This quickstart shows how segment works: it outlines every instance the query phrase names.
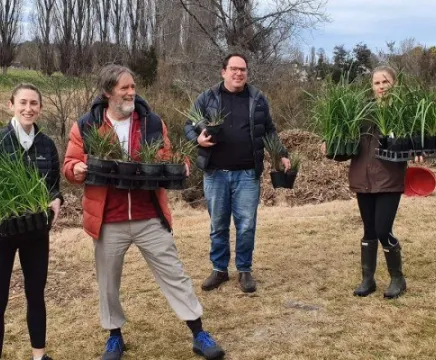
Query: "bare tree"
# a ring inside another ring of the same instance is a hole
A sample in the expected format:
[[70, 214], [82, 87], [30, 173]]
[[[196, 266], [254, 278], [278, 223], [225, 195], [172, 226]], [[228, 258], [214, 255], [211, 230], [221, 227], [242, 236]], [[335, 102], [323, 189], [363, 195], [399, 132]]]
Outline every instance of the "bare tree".
[[74, 34], [75, 56], [75, 61], [70, 72], [75, 75], [77, 75], [88, 72], [91, 70], [93, 64], [91, 48], [94, 38], [94, 17], [93, 8], [91, 5], [91, 0], [75, 0], [75, 4], [73, 14]]
[[[185, 10], [193, 19], [215, 47], [222, 53], [232, 49], [238, 49], [250, 53], [258, 59], [266, 59], [280, 50], [280, 46], [298, 33], [301, 29], [314, 27], [319, 23], [327, 20], [323, 10], [327, 0], [275, 0], [271, 2], [269, 8], [256, 6], [254, 0], [179, 0]], [[207, 23], [200, 17], [195, 14], [195, 8], [207, 11], [216, 19], [211, 28], [209, 18]]]
[[59, 69], [64, 74], [69, 74], [74, 60], [74, 23], [73, 18], [74, 16], [75, 0], [56, 0], [56, 43], [59, 53]]
[[12, 63], [15, 57], [20, 34], [20, 23], [22, 12], [22, 0], [0, 0], [0, 67], [2, 67], [3, 74], [6, 74], [8, 68]]
[[55, 71], [54, 54], [53, 46], [52, 46], [55, 9], [56, 0], [36, 0], [36, 30], [37, 34], [36, 39], [39, 46], [40, 61], [41, 71], [47, 75], [51, 75]]

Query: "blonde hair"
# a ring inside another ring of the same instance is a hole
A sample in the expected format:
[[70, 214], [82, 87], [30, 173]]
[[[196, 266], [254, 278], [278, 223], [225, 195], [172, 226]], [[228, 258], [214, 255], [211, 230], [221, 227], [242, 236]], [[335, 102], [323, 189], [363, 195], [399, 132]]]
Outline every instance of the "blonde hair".
[[371, 74], [371, 78], [373, 78], [374, 74], [380, 72], [387, 72], [392, 78], [395, 83], [397, 79], [397, 74], [395, 70], [391, 67], [387, 65], [380, 65], [382, 66], [378, 66], [374, 69], [373, 70]]

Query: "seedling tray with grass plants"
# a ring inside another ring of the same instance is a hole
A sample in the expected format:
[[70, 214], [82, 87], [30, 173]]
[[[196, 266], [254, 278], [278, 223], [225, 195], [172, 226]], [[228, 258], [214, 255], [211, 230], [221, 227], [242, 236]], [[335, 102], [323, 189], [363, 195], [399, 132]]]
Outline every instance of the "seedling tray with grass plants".
[[50, 230], [54, 214], [51, 209], [46, 212], [30, 213], [24, 215], [18, 216], [13, 216], [6, 219], [0, 222], [0, 238], [4, 237], [8, 237], [41, 231], [46, 231]]
[[384, 149], [376, 148], [375, 151], [375, 157], [384, 160], [392, 162], [403, 162], [407, 161], [414, 160], [416, 156], [423, 156], [426, 158], [436, 158], [436, 150], [434, 149], [426, 150], [422, 150], [396, 151]]

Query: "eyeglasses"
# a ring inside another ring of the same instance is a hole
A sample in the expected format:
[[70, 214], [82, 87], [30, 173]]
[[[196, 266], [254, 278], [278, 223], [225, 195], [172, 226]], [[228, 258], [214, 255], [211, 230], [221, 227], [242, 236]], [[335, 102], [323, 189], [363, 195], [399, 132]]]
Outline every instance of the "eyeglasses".
[[241, 73], [245, 73], [247, 72], [247, 68], [243, 67], [235, 67], [231, 66], [233, 67], [228, 67], [229, 71], [233, 73], [237, 73], [239, 70]]

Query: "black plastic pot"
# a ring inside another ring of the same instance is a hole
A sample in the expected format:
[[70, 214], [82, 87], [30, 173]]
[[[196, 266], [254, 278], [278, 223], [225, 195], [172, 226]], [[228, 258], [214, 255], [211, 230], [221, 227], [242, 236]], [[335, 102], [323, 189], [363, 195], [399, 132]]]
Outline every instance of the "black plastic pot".
[[221, 125], [217, 125], [213, 126], [207, 125], [206, 128], [206, 133], [211, 136], [211, 142], [215, 143], [219, 142], [220, 138], [221, 129]]
[[273, 172], [270, 172], [271, 181], [274, 188], [287, 188], [292, 189], [297, 175], [299, 173], [296, 171], [290, 171], [286, 172], [282, 171], [277, 171]]
[[411, 138], [413, 146], [412, 148], [415, 150], [423, 150], [422, 137], [419, 135], [415, 135], [417, 136], [412, 136]]
[[380, 135], [379, 138], [379, 142], [381, 150], [382, 149], [388, 149], [388, 145], [387, 140], [388, 142], [388, 136], [384, 136]]
[[162, 164], [150, 164], [142, 163], [139, 165], [141, 176], [150, 177], [150, 179], [140, 180], [140, 188], [144, 190], [156, 190], [159, 186], [159, 179], [156, 179], [163, 176], [164, 165]]
[[117, 166], [118, 174], [122, 177], [120, 178], [119, 178], [116, 184], [116, 187], [122, 189], [130, 189], [137, 188], [138, 183], [137, 180], [128, 179], [124, 179], [123, 180], [122, 175], [128, 176], [132, 176], [137, 175], [138, 170], [139, 168], [139, 164], [135, 162], [125, 162], [119, 161], [121, 162], [117, 162]]
[[436, 137], [434, 136], [425, 136], [424, 139], [424, 149], [430, 150], [432, 149], [436, 149]]
[[195, 124], [194, 128], [196, 133], [199, 134], [207, 127], [206, 125], [206, 121], [207, 120], [203, 119], [201, 120]]
[[34, 218], [33, 214], [27, 214], [23, 217], [25, 218], [26, 226], [28, 231], [31, 232], [35, 231], [36, 227], [35, 226]]
[[2, 237], [6, 237], [8, 233], [8, 225], [7, 220], [4, 220], [0, 222], [0, 238]]
[[13, 236], [17, 234], [18, 232], [16, 222], [16, 217], [12, 217], [7, 220], [7, 232], [9, 236]]
[[177, 190], [184, 189], [186, 185], [185, 170], [185, 164], [164, 164], [164, 174], [167, 180], [160, 182], [160, 186], [164, 187], [166, 189], [170, 189]]
[[328, 145], [327, 154], [331, 159], [331, 157], [335, 157], [337, 155], [346, 155], [346, 145], [343, 141], [339, 140], [337, 141], [333, 141]]
[[87, 164], [88, 168], [88, 172], [87, 174], [85, 183], [89, 185], [102, 186], [106, 186], [111, 184], [111, 179], [102, 175], [96, 174], [92, 172], [105, 174], [109, 174], [117, 171], [117, 165], [115, 161], [109, 160], [100, 159], [94, 156], [88, 156]]
[[410, 146], [409, 139], [407, 138], [396, 138], [388, 137], [387, 140], [387, 149], [393, 151], [406, 151], [410, 150]]
[[176, 164], [166, 163], [163, 168], [163, 172], [166, 177], [170, 179], [173, 177], [179, 178], [185, 175], [185, 164]]
[[18, 216], [20, 217], [16, 217], [16, 222], [17, 230], [18, 234], [23, 234], [27, 232], [27, 228], [26, 223], [25, 216]]

